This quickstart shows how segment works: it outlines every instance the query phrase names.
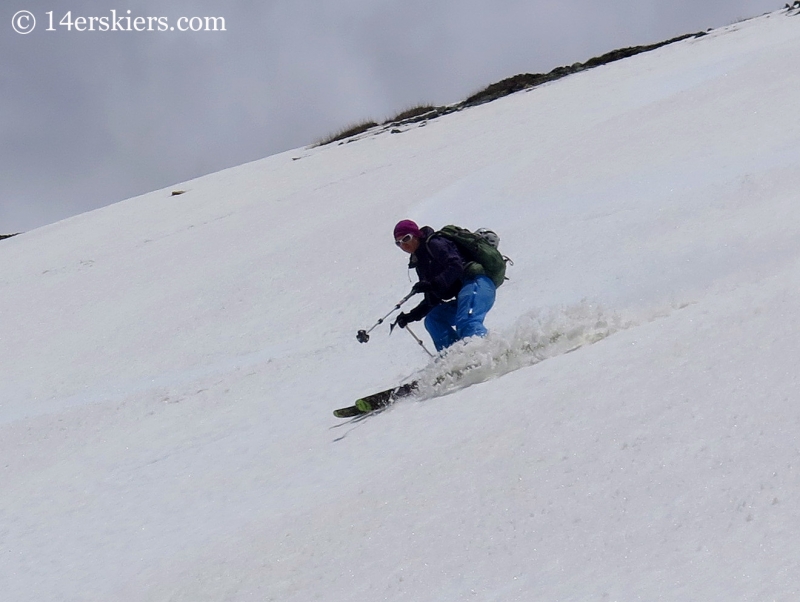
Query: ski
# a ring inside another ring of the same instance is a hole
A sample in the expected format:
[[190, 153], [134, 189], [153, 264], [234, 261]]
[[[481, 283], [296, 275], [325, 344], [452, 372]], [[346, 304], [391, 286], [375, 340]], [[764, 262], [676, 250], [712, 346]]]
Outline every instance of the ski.
[[395, 387], [358, 399], [354, 405], [334, 410], [334, 416], [341, 418], [351, 418], [372, 413], [389, 405], [398, 399], [409, 396], [416, 392], [418, 387], [417, 381], [411, 382]]

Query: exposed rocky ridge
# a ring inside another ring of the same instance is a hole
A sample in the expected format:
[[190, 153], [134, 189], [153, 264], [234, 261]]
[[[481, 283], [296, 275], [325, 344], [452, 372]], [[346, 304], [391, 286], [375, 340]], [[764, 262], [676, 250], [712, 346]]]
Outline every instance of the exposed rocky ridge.
[[[583, 63], [578, 62], [571, 65], [558, 67], [545, 74], [524, 73], [515, 75], [492, 84], [456, 104], [435, 107], [426, 105], [404, 112], [380, 125], [383, 131], [388, 130], [392, 133], [402, 133], [401, 127], [422, 122], [471, 107], [490, 102], [514, 93], [560, 79], [569, 75], [644, 53], [690, 38], [697, 38], [707, 35], [707, 32], [697, 32], [676, 37], [657, 43], [623, 48], [614, 50], [597, 57], [592, 58]], [[379, 125], [373, 122], [364, 123], [341, 131], [316, 145], [321, 146], [335, 142], [342, 144], [355, 140], [361, 134]]]

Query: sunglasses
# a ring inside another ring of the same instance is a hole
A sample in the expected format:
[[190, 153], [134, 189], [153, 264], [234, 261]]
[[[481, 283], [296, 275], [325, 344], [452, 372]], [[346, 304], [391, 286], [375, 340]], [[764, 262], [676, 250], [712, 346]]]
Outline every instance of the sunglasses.
[[397, 246], [401, 246], [402, 244], [406, 244], [410, 243], [413, 238], [413, 234], [407, 234], [400, 239], [396, 239], [395, 243]]

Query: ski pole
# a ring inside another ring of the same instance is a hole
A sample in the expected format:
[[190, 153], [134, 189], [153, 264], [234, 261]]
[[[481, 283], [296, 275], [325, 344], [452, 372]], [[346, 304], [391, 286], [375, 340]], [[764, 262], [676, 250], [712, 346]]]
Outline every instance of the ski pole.
[[421, 339], [410, 329], [408, 325], [406, 325], [405, 328], [414, 339], [431, 358], [435, 357], [426, 347]]
[[377, 323], [367, 330], [359, 330], [357, 334], [357, 340], [362, 343], [365, 343], [369, 341], [369, 333], [386, 320], [390, 315], [396, 311], [415, 294], [412, 291], [397, 303], [395, 307], [383, 317], [377, 321]]

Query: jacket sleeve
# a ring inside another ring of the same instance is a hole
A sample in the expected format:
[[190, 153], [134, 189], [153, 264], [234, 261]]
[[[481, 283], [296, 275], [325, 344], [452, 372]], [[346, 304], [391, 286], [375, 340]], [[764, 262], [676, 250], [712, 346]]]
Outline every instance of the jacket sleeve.
[[415, 322], [423, 319], [438, 303], [429, 301], [428, 299], [428, 295], [426, 295], [424, 300], [412, 310], [407, 313], [408, 318], [410, 322]]
[[428, 247], [432, 258], [436, 263], [438, 268], [438, 272], [433, 278], [432, 284], [435, 291], [439, 292], [450, 291], [458, 281], [462, 279], [464, 274], [465, 264], [456, 246], [452, 241], [440, 236], [434, 236], [428, 242]]

